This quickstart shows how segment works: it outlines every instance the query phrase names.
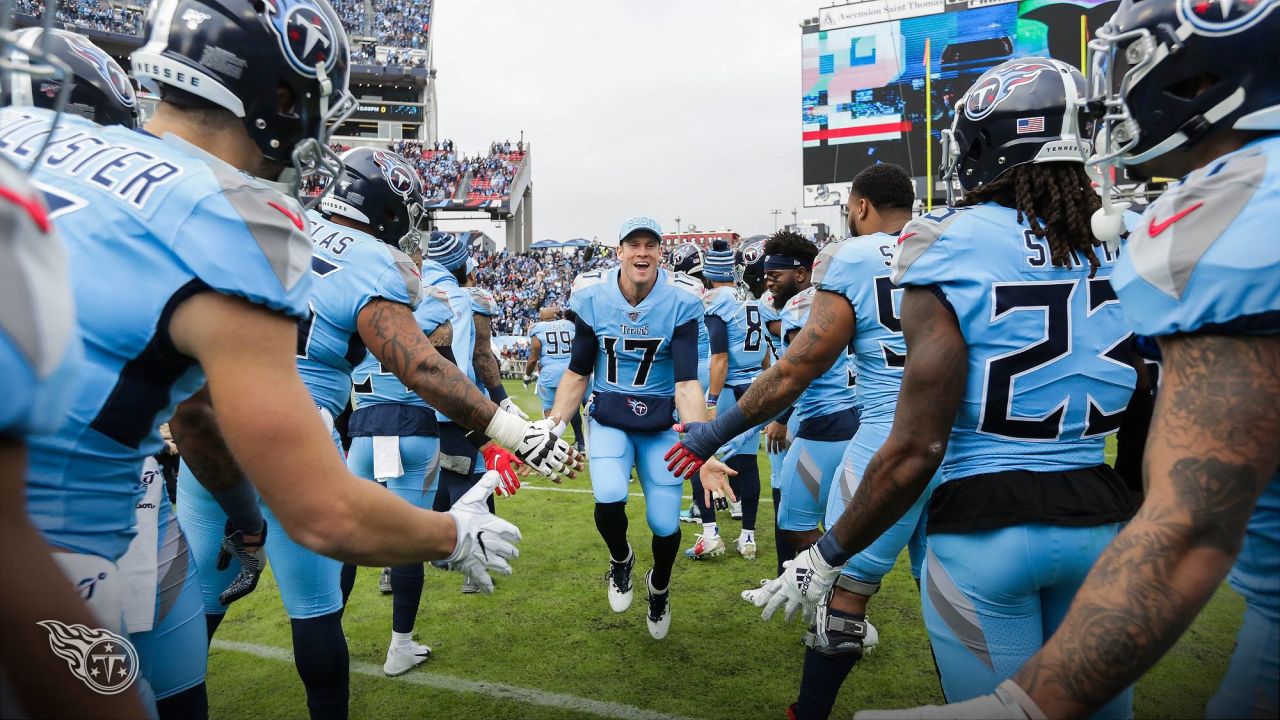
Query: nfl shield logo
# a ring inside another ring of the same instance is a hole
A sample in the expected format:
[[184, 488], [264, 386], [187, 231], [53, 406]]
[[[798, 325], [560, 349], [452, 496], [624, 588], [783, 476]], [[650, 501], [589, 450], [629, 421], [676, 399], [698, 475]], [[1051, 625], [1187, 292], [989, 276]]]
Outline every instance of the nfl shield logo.
[[634, 310], [626, 312], [626, 316], [630, 322], [637, 322], [642, 313], [639, 311]]

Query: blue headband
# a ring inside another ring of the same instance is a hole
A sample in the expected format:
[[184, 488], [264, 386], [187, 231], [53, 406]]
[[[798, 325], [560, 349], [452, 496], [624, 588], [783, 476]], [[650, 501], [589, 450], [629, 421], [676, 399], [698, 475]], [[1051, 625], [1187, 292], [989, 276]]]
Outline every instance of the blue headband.
[[811, 266], [811, 262], [806, 263], [797, 258], [781, 255], [767, 255], [764, 259], [764, 271], [777, 270], [795, 270], [801, 268], [809, 269]]

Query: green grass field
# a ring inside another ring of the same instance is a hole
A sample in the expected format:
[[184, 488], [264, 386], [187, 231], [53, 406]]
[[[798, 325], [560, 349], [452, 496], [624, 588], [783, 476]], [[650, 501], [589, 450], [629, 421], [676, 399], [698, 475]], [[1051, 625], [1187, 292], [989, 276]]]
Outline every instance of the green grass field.
[[[630, 501], [631, 539], [638, 557], [636, 602], [620, 616], [609, 609], [602, 579], [606, 555], [593, 523], [593, 502], [588, 493], [550, 491], [551, 483], [535, 479], [517, 497], [499, 500], [499, 513], [519, 525], [525, 537], [513, 577], [497, 579], [498, 591], [492, 597], [460, 594], [461, 575], [430, 569], [416, 635], [435, 650], [435, 658], [401, 678], [385, 678], [380, 671], [390, 634], [390, 600], [376, 591], [378, 569], [362, 569], [343, 622], [353, 660], [351, 717], [547, 718], [618, 717], [778, 718], [795, 697], [803, 656], [801, 623], [761, 622], [758, 610], [739, 600], [738, 592], [773, 574], [772, 505], [763, 501], [757, 535], [760, 559], [749, 563], [734, 555], [695, 563], [680, 557], [673, 574], [673, 626], [665, 641], [653, 641], [646, 631], [642, 576], [651, 559], [641, 497]], [[291, 646], [289, 627], [272, 580], [266, 576], [254, 595], [234, 605], [220, 629], [210, 658], [208, 683], [213, 717], [306, 717], [304, 693], [286, 653]], [[919, 598], [904, 555], [874, 600], [869, 616], [881, 633], [880, 647], [854, 669], [833, 716], [848, 717], [859, 708], [904, 706], [941, 700], [919, 609]], [[1178, 645], [1136, 688], [1136, 715], [1140, 718], [1199, 717], [1226, 669], [1244, 603], [1224, 586]], [[517, 382], [507, 382], [512, 396], [533, 415], [538, 401]], [[738, 524], [724, 516], [721, 529], [730, 541], [738, 535]], [[589, 491], [589, 477], [582, 476], [560, 488]], [[694, 526], [684, 525], [685, 548], [693, 542]], [[762, 476], [767, 479], [767, 458], [761, 453]]]

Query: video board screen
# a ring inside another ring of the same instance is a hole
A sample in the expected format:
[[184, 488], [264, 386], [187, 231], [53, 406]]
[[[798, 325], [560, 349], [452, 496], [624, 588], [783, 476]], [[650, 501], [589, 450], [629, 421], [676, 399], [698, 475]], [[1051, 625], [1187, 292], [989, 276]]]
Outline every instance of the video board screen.
[[940, 131], [951, 127], [956, 101], [981, 74], [994, 65], [1016, 57], [1048, 55], [1080, 67], [1088, 38], [1115, 11], [1117, 0], [1023, 0], [866, 0], [820, 11], [820, 24], [805, 25], [802, 40], [803, 177], [806, 207], [841, 204], [847, 200], [848, 182], [865, 167], [878, 162], [898, 163], [916, 176], [918, 193], [923, 198], [936, 180]]

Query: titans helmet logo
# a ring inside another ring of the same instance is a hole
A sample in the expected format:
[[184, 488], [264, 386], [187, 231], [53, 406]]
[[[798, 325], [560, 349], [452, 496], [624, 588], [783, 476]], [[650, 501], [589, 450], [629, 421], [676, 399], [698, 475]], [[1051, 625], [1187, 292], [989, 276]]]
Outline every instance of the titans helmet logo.
[[1182, 19], [1193, 26], [1200, 34], [1214, 36], [1232, 35], [1253, 26], [1271, 12], [1280, 7], [1280, 0], [1179, 0], [1178, 11]]
[[969, 90], [964, 102], [965, 113], [970, 119], [979, 120], [988, 116], [1002, 103], [1014, 94], [1018, 88], [1029, 85], [1044, 72], [1056, 72], [1055, 67], [1042, 61], [1029, 60], [1013, 64], [999, 71], [986, 74]]
[[374, 162], [381, 171], [389, 186], [401, 197], [406, 197], [418, 190], [419, 185], [417, 177], [413, 170], [398, 157], [382, 151], [374, 151], [373, 156]]
[[270, 25], [286, 58], [299, 73], [309, 77], [317, 77], [317, 66], [323, 66], [326, 72], [332, 70], [338, 57], [338, 32], [324, 14], [308, 3], [290, 2], [286, 0], [265, 0], [264, 4], [270, 19]]
[[84, 60], [106, 81], [106, 85], [117, 99], [126, 107], [133, 108], [136, 103], [134, 91], [126, 73], [106, 55], [106, 53], [79, 35], [67, 34], [65, 38], [71, 51]]
[[759, 261], [763, 257], [764, 241], [757, 241], [748, 245], [742, 252], [742, 259], [744, 264], [751, 265]]

